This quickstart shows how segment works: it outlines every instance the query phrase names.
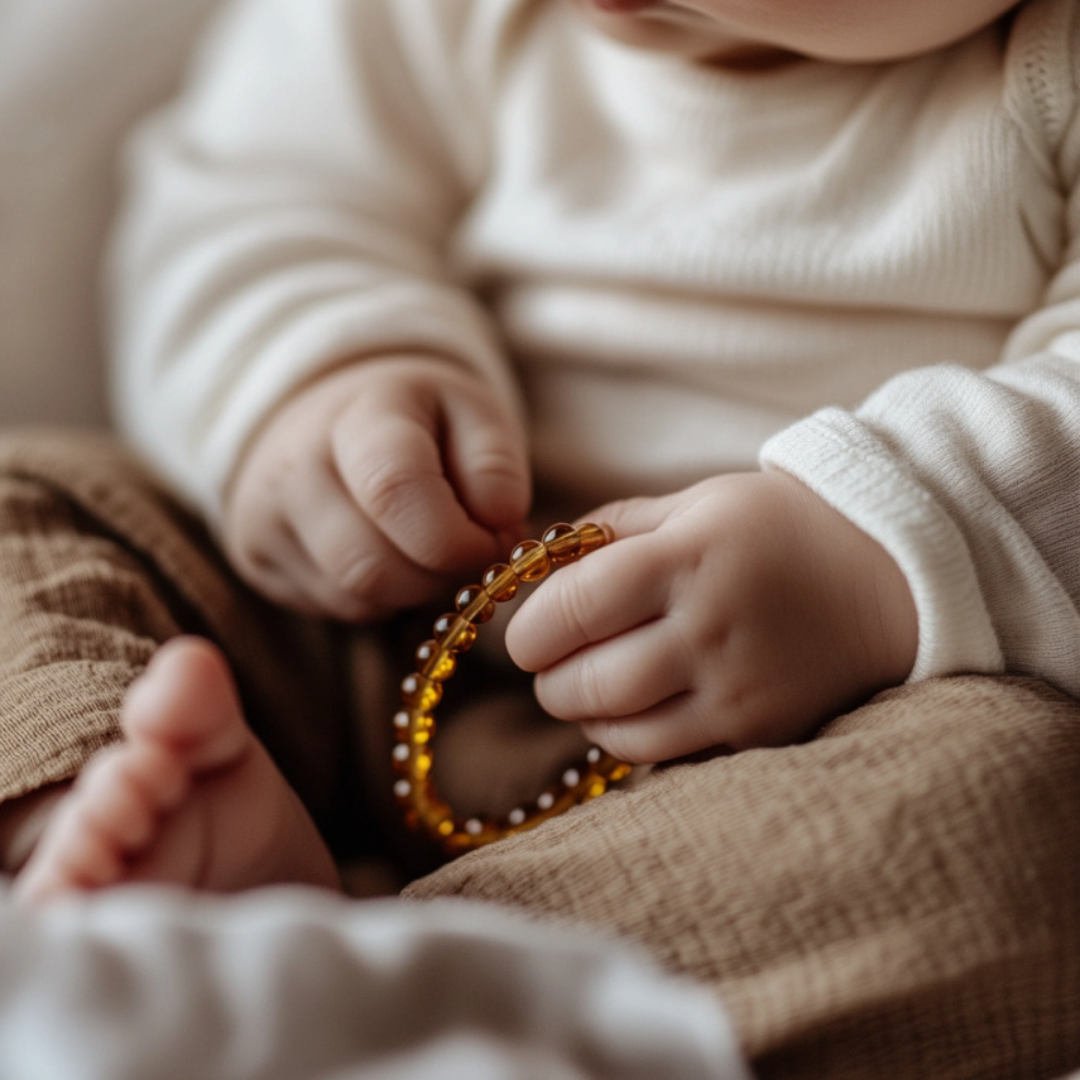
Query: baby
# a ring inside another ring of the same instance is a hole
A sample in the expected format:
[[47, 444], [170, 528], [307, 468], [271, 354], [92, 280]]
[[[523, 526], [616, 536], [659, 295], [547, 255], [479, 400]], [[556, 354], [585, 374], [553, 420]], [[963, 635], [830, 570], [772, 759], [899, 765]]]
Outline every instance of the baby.
[[[349, 621], [377, 620], [444, 595], [469, 571], [505, 556], [535, 506], [544, 520], [583, 514], [609, 525], [617, 542], [550, 578], [517, 612], [506, 631], [510, 657], [535, 676], [539, 703], [621, 759], [655, 763], [723, 744], [735, 749], [791, 743], [887, 686], [959, 671], [1031, 673], [1080, 694], [1080, 567], [1073, 540], [1080, 487], [1080, 281], [1073, 238], [1080, 223], [1076, 0], [757, 0], [248, 0], [231, 7], [200, 59], [190, 93], [143, 135], [134, 153], [138, 185], [116, 256], [118, 409], [134, 443], [215, 527], [234, 565], [255, 588], [286, 606]], [[334, 867], [305, 812], [245, 723], [222, 655], [206, 642], [183, 638], [163, 648], [125, 702], [125, 741], [95, 761], [55, 811], [18, 885], [28, 900], [134, 877], [233, 888], [285, 879], [334, 884]]]

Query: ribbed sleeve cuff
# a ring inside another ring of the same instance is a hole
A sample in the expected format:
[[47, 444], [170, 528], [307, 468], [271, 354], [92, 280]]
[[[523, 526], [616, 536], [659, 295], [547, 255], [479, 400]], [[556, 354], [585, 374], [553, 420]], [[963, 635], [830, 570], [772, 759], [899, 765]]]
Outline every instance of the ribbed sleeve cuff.
[[895, 560], [908, 581], [917, 608], [919, 631], [918, 653], [908, 682], [959, 672], [997, 673], [1004, 667], [1002, 654], [965, 539], [951, 517], [873, 432], [851, 414], [838, 409], [826, 409], [782, 431], [767, 442], [760, 453], [761, 467], [781, 469], [797, 478], [884, 547]]

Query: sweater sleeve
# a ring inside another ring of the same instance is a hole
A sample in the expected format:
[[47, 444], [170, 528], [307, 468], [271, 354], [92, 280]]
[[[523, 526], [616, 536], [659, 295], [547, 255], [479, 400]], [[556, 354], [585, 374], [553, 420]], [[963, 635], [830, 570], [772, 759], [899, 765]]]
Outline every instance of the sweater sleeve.
[[114, 246], [111, 271], [115, 407], [123, 431], [176, 488], [214, 521], [220, 516], [222, 493], [248, 440], [278, 403], [312, 377], [352, 357], [407, 350], [445, 355], [482, 372], [516, 408], [516, 391], [486, 313], [447, 268], [447, 240], [480, 175], [485, 151], [482, 80], [458, 74], [476, 69], [476, 10], [497, 11], [500, 2], [481, 5], [465, 0], [239, 0], [226, 10], [200, 55], [187, 94], [142, 131], [130, 150], [131, 198]]
[[911, 681], [960, 671], [1024, 673], [1039, 676], [1075, 695], [1080, 694], [1080, 256], [1080, 122], [1076, 114], [1077, 4], [1040, 0], [1020, 15], [1017, 78], [1040, 81], [1024, 95], [1013, 93], [1014, 120], [1030, 131], [1029, 143], [1044, 174], [1053, 174], [1063, 195], [1064, 247], [1042, 307], [1016, 326], [998, 366], [981, 372], [945, 365], [916, 369], [891, 380], [856, 410], [826, 409], [782, 432], [763, 447], [761, 464], [794, 474], [884, 546], [906, 574], [918, 610], [919, 646]]

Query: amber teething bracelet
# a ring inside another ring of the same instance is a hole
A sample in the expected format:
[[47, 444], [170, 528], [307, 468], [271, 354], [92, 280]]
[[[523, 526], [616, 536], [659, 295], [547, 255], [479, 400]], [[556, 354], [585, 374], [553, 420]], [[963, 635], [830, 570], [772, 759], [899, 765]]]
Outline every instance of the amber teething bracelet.
[[539, 582], [555, 567], [573, 562], [608, 543], [609, 536], [601, 526], [586, 523], [576, 527], [560, 523], [546, 530], [541, 541], [527, 540], [514, 547], [509, 564], [498, 563], [486, 569], [480, 585], [469, 585], [457, 592], [455, 612], [442, 615], [434, 624], [433, 638], [422, 643], [416, 651], [417, 670], [404, 679], [400, 693], [405, 706], [393, 719], [397, 740], [393, 753], [393, 765], [400, 775], [393, 788], [408, 824], [437, 840], [449, 854], [458, 854], [533, 828], [575, 806], [603, 794], [609, 785], [626, 777], [632, 767], [591, 745], [582, 764], [564, 771], [560, 782], [544, 790], [531, 806], [514, 808], [503, 821], [477, 817], [462, 820], [439, 798], [431, 778], [435, 724], [434, 711], [443, 696], [443, 683], [455, 673], [459, 654], [471, 648], [477, 637], [477, 626], [492, 618], [496, 604], [514, 599], [522, 583]]

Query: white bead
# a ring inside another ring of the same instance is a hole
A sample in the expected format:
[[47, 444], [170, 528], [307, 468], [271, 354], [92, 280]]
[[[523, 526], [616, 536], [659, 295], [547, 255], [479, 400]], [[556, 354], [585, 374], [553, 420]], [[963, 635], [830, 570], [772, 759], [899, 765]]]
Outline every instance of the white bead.
[[540, 809], [545, 811], [551, 808], [554, 803], [554, 796], [549, 792], [543, 792], [537, 800], [537, 804]]
[[393, 721], [395, 727], [399, 729], [408, 729], [410, 721], [409, 713], [405, 711], [400, 711], [395, 714]]
[[523, 824], [526, 819], [526, 814], [524, 810], [520, 808], [515, 808], [508, 814], [508, 822], [513, 826], [517, 826]]
[[408, 797], [412, 790], [412, 785], [407, 779], [400, 779], [394, 784], [393, 789], [395, 795], [401, 798]]
[[392, 751], [393, 759], [399, 762], [404, 762], [408, 760], [410, 756], [410, 750], [407, 744], [397, 744]]
[[590, 764], [595, 764], [599, 762], [602, 755], [600, 748], [593, 746], [588, 751], [586, 756], [587, 760]]
[[562, 777], [564, 785], [571, 788], [577, 785], [580, 781], [580, 773], [575, 769], [572, 768], [565, 771]]
[[464, 823], [464, 829], [466, 833], [474, 837], [479, 835], [482, 831], [482, 824], [477, 818], [472, 818]]

